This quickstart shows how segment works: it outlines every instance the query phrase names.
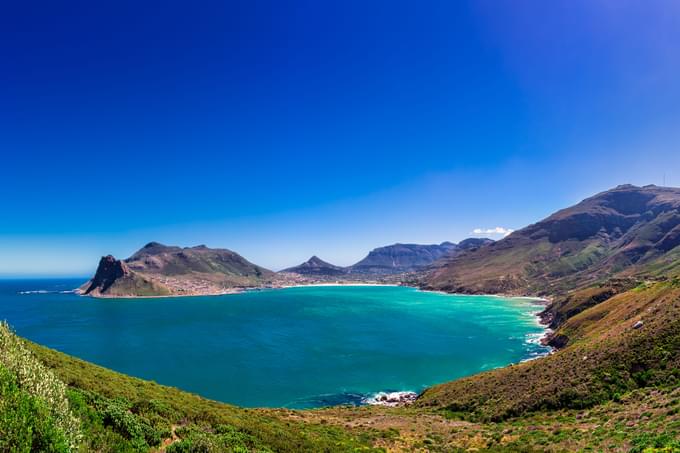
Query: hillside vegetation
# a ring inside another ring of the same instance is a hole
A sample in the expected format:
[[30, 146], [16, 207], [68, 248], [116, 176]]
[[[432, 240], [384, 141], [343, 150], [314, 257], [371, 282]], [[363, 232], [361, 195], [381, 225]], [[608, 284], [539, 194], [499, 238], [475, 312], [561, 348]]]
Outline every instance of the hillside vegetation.
[[491, 293], [547, 295], [562, 295], [572, 290], [606, 282], [612, 278], [639, 278], [677, 276], [680, 266], [680, 189], [654, 186], [639, 187], [624, 185], [591, 197], [571, 207], [561, 210], [541, 221], [517, 231], [501, 240], [464, 253], [442, 262], [440, 266], [422, 279], [422, 284], [425, 288], [464, 293]]

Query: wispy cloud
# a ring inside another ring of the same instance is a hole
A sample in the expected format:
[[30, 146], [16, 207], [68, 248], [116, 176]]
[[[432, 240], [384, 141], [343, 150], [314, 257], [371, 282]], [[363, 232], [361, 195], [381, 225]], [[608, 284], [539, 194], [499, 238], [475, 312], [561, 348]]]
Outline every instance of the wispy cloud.
[[472, 232], [472, 234], [476, 234], [478, 235], [483, 234], [500, 235], [504, 237], [512, 233], [515, 230], [511, 229], [502, 227], [496, 227], [494, 228], [485, 229], [479, 228], [475, 228]]

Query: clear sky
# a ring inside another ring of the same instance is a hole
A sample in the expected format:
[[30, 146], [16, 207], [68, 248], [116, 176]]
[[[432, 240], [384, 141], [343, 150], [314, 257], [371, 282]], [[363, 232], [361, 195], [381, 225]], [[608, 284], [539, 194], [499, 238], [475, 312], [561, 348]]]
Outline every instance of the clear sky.
[[104, 253], [124, 257], [151, 240], [186, 246], [200, 244], [233, 249], [254, 262], [277, 270], [316, 255], [342, 266], [360, 260], [371, 248], [396, 242], [432, 243], [469, 237], [475, 229], [520, 228], [596, 192], [624, 183], [680, 184], [680, 3], [673, 1], [393, 1], [162, 1], [4, 2], [0, 17], [0, 275], [88, 275]]

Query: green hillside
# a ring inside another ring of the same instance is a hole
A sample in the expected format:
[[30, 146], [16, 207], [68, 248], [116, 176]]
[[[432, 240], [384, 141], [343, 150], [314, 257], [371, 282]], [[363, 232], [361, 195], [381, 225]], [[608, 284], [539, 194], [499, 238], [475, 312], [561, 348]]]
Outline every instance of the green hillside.
[[486, 293], [561, 295], [575, 289], [608, 282], [612, 278], [629, 278], [640, 279], [676, 275], [680, 268], [680, 189], [654, 186], [639, 187], [623, 185], [590, 197], [571, 207], [561, 210], [534, 224], [521, 229], [501, 240], [446, 260], [422, 278], [421, 285], [429, 289], [466, 293]]

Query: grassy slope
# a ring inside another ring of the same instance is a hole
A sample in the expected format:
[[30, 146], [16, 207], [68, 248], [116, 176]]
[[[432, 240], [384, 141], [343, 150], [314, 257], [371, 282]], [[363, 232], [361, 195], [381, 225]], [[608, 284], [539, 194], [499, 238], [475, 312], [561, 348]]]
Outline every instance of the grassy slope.
[[557, 212], [538, 222], [515, 232], [508, 237], [474, 251], [451, 258], [423, 278], [422, 284], [427, 288], [456, 292], [555, 295], [563, 295], [575, 289], [602, 283], [612, 278], [644, 278], [677, 275], [680, 266], [680, 189], [670, 188], [621, 186], [589, 198], [575, 205]]
[[[618, 272], [625, 270], [612, 265], [608, 267], [602, 264], [610, 255], [602, 241], [596, 238], [582, 241], [568, 240], [553, 244], [547, 238], [536, 240], [519, 236], [509, 237], [482, 250], [452, 259], [447, 266], [436, 270], [426, 277], [424, 286], [428, 288], [465, 293], [499, 293], [524, 295], [529, 294], [546, 295], [565, 294], [575, 288], [607, 282]], [[631, 273], [622, 277], [630, 276], [636, 268], [630, 268]]]
[[562, 325], [566, 320], [575, 316], [585, 310], [605, 301], [618, 294], [620, 294], [634, 288], [639, 285], [638, 280], [630, 278], [625, 279], [613, 279], [601, 284], [590, 286], [572, 291], [561, 297], [557, 297], [549, 304], [541, 315], [544, 322], [549, 323], [550, 328], [554, 329]]
[[131, 272], [130, 275], [117, 279], [105, 294], [112, 297], [119, 296], [126, 296], [132, 294], [139, 296], [155, 296], [172, 295], [171, 290], [151, 278], [136, 272]]
[[533, 452], [603, 451], [614, 452], [663, 452], [680, 451], [680, 388], [640, 388], [622, 395], [615, 401], [610, 401], [585, 409], [544, 410], [513, 417], [497, 422], [486, 422], [464, 419], [463, 414], [428, 408], [336, 408], [290, 413], [293, 420], [304, 420], [316, 423], [323, 422], [342, 427], [390, 451], [450, 452], [455, 451]]
[[225, 287], [240, 286], [252, 286], [272, 277], [274, 273], [269, 270], [253, 264], [238, 254], [227, 249], [211, 249], [203, 246], [184, 248], [170, 247], [158, 244], [145, 247], [126, 260], [127, 265], [141, 275], [157, 279], [164, 276], [179, 280], [211, 281]]

